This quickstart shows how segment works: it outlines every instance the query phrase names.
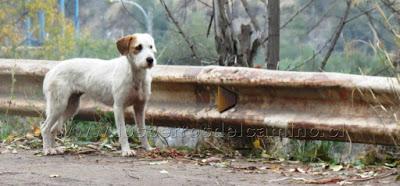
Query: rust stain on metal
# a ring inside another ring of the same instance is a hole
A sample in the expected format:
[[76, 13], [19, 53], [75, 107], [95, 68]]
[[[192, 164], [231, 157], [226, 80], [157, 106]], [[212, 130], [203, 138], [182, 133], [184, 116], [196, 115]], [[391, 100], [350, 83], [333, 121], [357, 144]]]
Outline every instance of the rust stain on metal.
[[225, 111], [234, 107], [237, 103], [237, 94], [231, 90], [228, 89], [221, 86], [218, 86], [217, 92], [217, 96], [216, 103], [218, 111], [221, 113]]

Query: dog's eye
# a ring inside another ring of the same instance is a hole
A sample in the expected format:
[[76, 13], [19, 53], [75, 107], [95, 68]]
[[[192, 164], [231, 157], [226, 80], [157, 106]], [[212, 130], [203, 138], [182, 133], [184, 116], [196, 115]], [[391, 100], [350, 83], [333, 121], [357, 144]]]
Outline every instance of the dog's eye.
[[150, 49], [154, 48], [152, 47], [154, 46], [150, 45]]
[[143, 47], [141, 44], [137, 46], [136, 45], [135, 50], [140, 51], [144, 48]]

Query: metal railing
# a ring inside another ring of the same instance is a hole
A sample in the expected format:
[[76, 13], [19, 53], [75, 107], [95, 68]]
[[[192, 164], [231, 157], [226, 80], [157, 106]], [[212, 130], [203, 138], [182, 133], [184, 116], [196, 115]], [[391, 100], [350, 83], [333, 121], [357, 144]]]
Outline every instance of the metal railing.
[[[190, 128], [225, 132], [229, 135], [265, 136], [269, 135], [312, 140], [330, 140], [391, 145], [397, 145], [400, 141], [400, 125], [398, 121], [400, 97], [400, 87], [397, 79], [393, 78], [352, 75], [332, 73], [292, 72], [245, 68], [208, 66], [209, 67], [181, 66], [167, 66], [159, 65], [152, 69], [153, 77], [152, 96], [146, 111], [146, 120], [148, 125]], [[0, 113], [11, 115], [30, 116], [43, 116], [45, 105], [42, 92], [42, 83], [45, 73], [58, 62], [55, 61], [0, 59]], [[86, 120], [98, 120], [105, 115], [111, 115], [111, 108], [92, 101], [83, 96], [80, 112], [75, 118]], [[127, 111], [126, 116], [128, 122], [132, 122], [132, 114]]]

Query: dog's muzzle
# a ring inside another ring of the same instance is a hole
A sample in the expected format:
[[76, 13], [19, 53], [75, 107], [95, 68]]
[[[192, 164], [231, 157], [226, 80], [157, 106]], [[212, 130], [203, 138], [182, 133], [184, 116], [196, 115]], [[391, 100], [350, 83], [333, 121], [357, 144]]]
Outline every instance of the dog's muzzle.
[[147, 59], [146, 57], [146, 61], [149, 68], [150, 66], [150, 68], [154, 66], [154, 59], [152, 57], [148, 57]]

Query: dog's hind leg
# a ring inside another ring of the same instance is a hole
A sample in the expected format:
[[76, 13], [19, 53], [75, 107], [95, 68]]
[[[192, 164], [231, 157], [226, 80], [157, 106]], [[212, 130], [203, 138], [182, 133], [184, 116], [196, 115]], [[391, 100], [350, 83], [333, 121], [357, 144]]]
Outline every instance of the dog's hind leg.
[[51, 129], [51, 134], [55, 136], [56, 138], [57, 134], [62, 133], [62, 130], [65, 122], [67, 121], [77, 114], [80, 102], [80, 96], [83, 94], [79, 93], [74, 93], [76, 94], [73, 94], [69, 97], [68, 104], [65, 111], [64, 112], [53, 127]]
[[60, 149], [56, 149], [55, 146], [55, 135], [52, 134], [51, 130], [54, 125], [61, 116], [66, 109], [68, 102], [68, 97], [64, 97], [61, 95], [57, 95], [57, 92], [48, 92], [47, 96], [46, 97], [46, 104], [47, 102], [46, 109], [46, 120], [42, 123], [41, 128], [41, 132], [43, 140], [43, 151], [44, 155], [53, 155], [62, 153], [64, 152]]

